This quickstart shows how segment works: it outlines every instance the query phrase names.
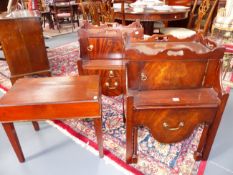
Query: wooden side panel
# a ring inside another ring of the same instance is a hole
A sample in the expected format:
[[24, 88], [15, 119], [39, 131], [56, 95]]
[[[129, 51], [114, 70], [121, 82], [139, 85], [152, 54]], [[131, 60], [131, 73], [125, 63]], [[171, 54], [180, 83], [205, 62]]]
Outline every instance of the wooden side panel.
[[5, 20], [1, 20], [0, 25], [0, 39], [7, 62], [12, 76], [15, 76], [20, 74], [24, 74], [41, 71], [45, 70], [49, 70], [49, 65], [47, 56], [45, 46], [41, 25], [39, 18], [23, 18], [25, 19]]
[[220, 98], [221, 97], [223, 92], [221, 81], [222, 72], [221, 67], [222, 69], [222, 61], [218, 60], [210, 60], [208, 64], [208, 68], [206, 72], [206, 76], [203, 86], [206, 87], [213, 87], [218, 94]]
[[127, 71], [127, 75], [128, 79], [127, 77], [128, 88], [134, 90], [135, 90], [139, 89], [140, 75], [141, 67], [139, 63], [140, 62], [130, 62], [125, 66], [127, 66], [126, 71]]
[[78, 34], [80, 46], [80, 57], [81, 59], [86, 60], [88, 59], [88, 52], [87, 48], [88, 46], [88, 42], [87, 33], [82, 30], [78, 30]]

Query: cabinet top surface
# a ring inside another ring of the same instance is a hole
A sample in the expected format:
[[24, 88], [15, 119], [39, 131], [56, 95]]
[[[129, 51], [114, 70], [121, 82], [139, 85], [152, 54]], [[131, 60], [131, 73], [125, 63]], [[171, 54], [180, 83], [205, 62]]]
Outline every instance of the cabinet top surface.
[[18, 19], [33, 18], [38, 18], [40, 17], [40, 13], [37, 11], [20, 10], [19, 10], [18, 11], [14, 11], [9, 13], [3, 12], [5, 13], [0, 14], [0, 21], [3, 20], [13, 20]]
[[85, 102], [98, 102], [99, 90], [99, 76], [93, 75], [95, 76], [84, 76], [62, 77], [58, 77], [36, 78], [27, 78], [19, 79], [7, 93], [0, 100], [0, 107], [9, 106], [16, 106], [48, 104], [63, 104]]

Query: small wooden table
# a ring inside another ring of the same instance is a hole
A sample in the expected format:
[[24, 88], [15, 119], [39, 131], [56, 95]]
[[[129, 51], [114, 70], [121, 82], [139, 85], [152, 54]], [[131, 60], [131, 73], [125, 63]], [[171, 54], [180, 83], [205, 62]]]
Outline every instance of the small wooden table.
[[49, 120], [57, 119], [78, 118], [93, 118], [99, 150], [99, 156], [103, 158], [102, 125], [99, 80], [99, 76], [93, 75], [94, 76], [62, 77], [34, 78], [26, 78], [17, 80], [11, 89], [7, 93], [7, 94], [0, 99], [0, 119], [11, 143], [20, 162], [24, 162], [25, 161], [23, 153], [16, 134], [14, 126], [9, 122], [22, 121]]
[[[153, 30], [154, 22], [157, 21], [163, 21], [163, 22], [180, 20], [183, 19], [187, 18], [189, 13], [190, 9], [175, 10], [175, 9], [171, 11], [162, 11], [151, 9], [143, 9], [143, 11], [137, 11], [132, 8], [126, 8], [124, 13], [126, 22], [127, 21], [134, 21], [138, 19], [142, 22], [144, 29], [144, 33], [147, 34], [151, 35], [153, 34]], [[121, 9], [114, 9], [115, 19], [121, 20], [123, 19], [123, 15]]]

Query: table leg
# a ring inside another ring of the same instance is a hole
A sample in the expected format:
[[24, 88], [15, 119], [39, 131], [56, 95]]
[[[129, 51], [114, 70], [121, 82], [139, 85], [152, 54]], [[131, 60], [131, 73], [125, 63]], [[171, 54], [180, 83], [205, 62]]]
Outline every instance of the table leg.
[[152, 21], [143, 21], [142, 23], [144, 30], [144, 34], [151, 35], [153, 35], [154, 31], [153, 33], [154, 29], [154, 22]]
[[14, 123], [2, 123], [4, 129], [12, 146], [18, 158], [19, 162], [25, 162], [25, 159], [20, 145], [17, 134], [16, 133], [15, 128], [13, 124]]
[[137, 163], [137, 146], [138, 140], [137, 142], [138, 134], [138, 130], [137, 126], [134, 126], [133, 131], [133, 152], [132, 163]]
[[40, 129], [38, 122], [34, 121], [32, 123], [35, 130], [35, 131], [39, 131]]
[[204, 123], [206, 124], [205, 125], [200, 139], [197, 149], [194, 153], [194, 158], [197, 162], [198, 161], [202, 159], [202, 152], [204, 147], [205, 147], [207, 135], [208, 135], [209, 124]]
[[50, 29], [54, 29], [54, 25], [51, 14], [50, 13], [46, 13], [46, 17], [49, 23], [49, 27]]
[[96, 134], [98, 147], [99, 151], [99, 156], [102, 158], [104, 156], [103, 149], [103, 141], [102, 126], [102, 120], [101, 118], [98, 118], [94, 119], [94, 126]]

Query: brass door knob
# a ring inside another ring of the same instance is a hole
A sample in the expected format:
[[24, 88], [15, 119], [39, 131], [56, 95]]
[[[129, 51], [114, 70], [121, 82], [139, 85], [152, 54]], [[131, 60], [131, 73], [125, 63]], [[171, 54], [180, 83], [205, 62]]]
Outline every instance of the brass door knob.
[[87, 50], [89, 51], [93, 51], [94, 46], [93, 45], [89, 45], [88, 47], [87, 45]]
[[109, 78], [113, 78], [114, 77], [114, 73], [113, 70], [110, 70], [109, 73]]
[[109, 85], [111, 84], [109, 82], [105, 82], [105, 85], [108, 89], [113, 90], [117, 88], [119, 84], [116, 80], [116, 83], [115, 81], [113, 85]]
[[141, 73], [141, 79], [142, 81], [146, 81], [147, 80], [147, 76], [143, 73]]

